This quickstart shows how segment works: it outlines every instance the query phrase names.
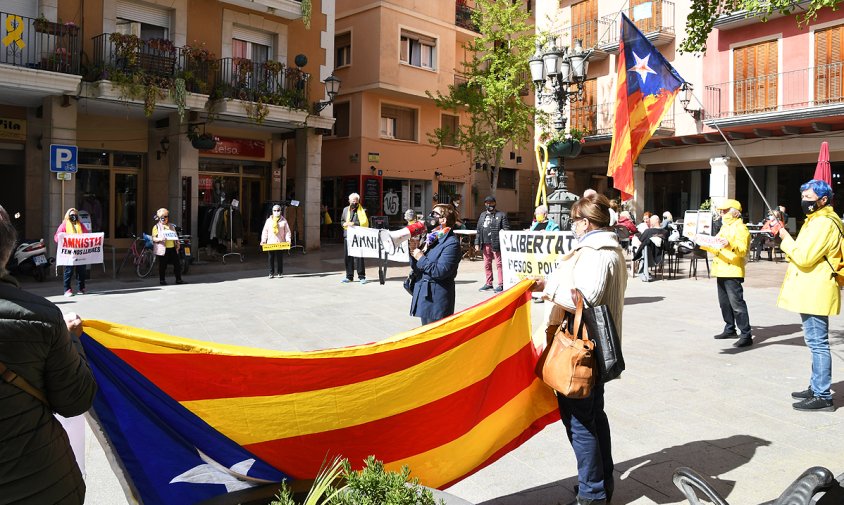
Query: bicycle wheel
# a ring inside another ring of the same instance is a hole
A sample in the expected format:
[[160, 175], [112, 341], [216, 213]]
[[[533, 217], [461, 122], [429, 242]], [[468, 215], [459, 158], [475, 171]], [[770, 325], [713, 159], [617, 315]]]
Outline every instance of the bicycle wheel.
[[152, 270], [154, 264], [156, 259], [151, 250], [145, 248], [138, 261], [137, 270], [137, 274], [140, 278], [144, 278], [148, 276]]

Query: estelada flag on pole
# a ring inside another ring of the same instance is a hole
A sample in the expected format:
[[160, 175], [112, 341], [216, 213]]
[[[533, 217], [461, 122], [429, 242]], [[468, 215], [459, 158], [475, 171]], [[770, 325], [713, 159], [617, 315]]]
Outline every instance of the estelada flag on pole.
[[618, 60], [616, 105], [611, 148], [607, 175], [613, 178], [613, 186], [621, 192], [624, 200], [632, 198], [634, 189], [633, 176], [633, 165], [638, 156], [659, 125], [664, 114], [672, 105], [675, 97], [684, 81], [676, 71], [628, 18], [622, 13], [621, 36]]
[[128, 495], [144, 505], [195, 503], [216, 496], [283, 479], [313, 479], [326, 457], [344, 456], [358, 469], [369, 454], [384, 462], [387, 470], [398, 470], [406, 464], [425, 486], [444, 488], [492, 463], [559, 418], [555, 394], [533, 373], [539, 353], [531, 341], [529, 280], [507, 292], [436, 323], [373, 344], [311, 352], [286, 352], [246, 348], [186, 339], [100, 321], [86, 321], [82, 342], [99, 387], [93, 409], [98, 434]]

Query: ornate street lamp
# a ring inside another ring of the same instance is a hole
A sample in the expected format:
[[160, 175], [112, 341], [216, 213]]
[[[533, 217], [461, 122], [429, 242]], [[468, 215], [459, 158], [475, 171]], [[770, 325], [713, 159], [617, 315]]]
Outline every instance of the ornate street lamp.
[[[561, 45], [556, 40], [552, 40], [547, 50], [543, 52], [543, 45], [536, 41], [536, 52], [529, 62], [532, 80], [536, 89], [537, 106], [543, 103], [553, 103], [556, 109], [553, 118], [553, 128], [559, 132], [565, 130], [567, 121], [565, 109], [567, 102], [575, 102], [583, 99], [583, 91], [588, 69], [588, 59], [591, 52], [583, 49], [581, 40], [577, 39], [572, 49]], [[571, 206], [579, 197], [567, 191], [564, 157], [553, 159], [545, 182], [552, 192], [548, 197], [549, 217], [556, 220], [564, 230], [569, 228]]]

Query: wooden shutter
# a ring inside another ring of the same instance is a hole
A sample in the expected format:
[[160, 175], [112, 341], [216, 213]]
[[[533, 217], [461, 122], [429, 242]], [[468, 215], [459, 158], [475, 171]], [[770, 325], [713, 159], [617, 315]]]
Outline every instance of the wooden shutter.
[[571, 10], [572, 15], [571, 46], [576, 39], [581, 39], [584, 48], [594, 47], [597, 43], [597, 0], [586, 0], [572, 5]]
[[815, 103], [822, 103], [838, 102], [842, 101], [842, 89], [844, 85], [842, 71], [842, 55], [844, 55], [844, 24], [815, 32], [815, 67], [814, 71]]
[[778, 82], [778, 50], [777, 41], [773, 40], [734, 49], [733, 53], [734, 65], [734, 109], [736, 114], [753, 113], [777, 109]]
[[[660, 31], [662, 27], [662, 0], [631, 0], [628, 16], [641, 31], [646, 34], [653, 32]], [[642, 9], [651, 11], [649, 17], [636, 16], [635, 14], [641, 12]], [[649, 7], [644, 4], [650, 4]]]
[[584, 91], [583, 100], [578, 102], [578, 106], [571, 107], [571, 126], [586, 131], [588, 135], [594, 135], [597, 131], [597, 109], [595, 104], [597, 93], [596, 79], [592, 79], [584, 82]]

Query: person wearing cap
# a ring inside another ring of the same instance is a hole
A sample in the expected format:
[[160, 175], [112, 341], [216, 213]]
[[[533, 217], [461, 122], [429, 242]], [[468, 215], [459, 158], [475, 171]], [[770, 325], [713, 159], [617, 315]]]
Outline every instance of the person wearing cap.
[[[484, 291], [493, 290], [497, 293], [503, 291], [503, 273], [499, 234], [501, 230], [510, 230], [510, 225], [506, 213], [496, 210], [496, 198], [491, 195], [485, 198], [485, 210], [480, 214], [477, 225], [476, 247], [482, 250], [484, 262], [485, 278], [485, 283], [478, 291]], [[494, 287], [493, 280], [492, 261], [495, 261], [498, 279], [498, 285]]]
[[[277, 204], [272, 206], [272, 214], [266, 221], [262, 231], [260, 245], [280, 243], [291, 241], [291, 231], [288, 223], [282, 213], [282, 207]], [[283, 274], [283, 251], [278, 249], [268, 250], [268, 256], [269, 278], [281, 278]]]
[[735, 199], [725, 199], [716, 206], [722, 222], [721, 228], [716, 236], [716, 240], [719, 246], [701, 246], [701, 248], [713, 254], [712, 274], [717, 280], [718, 299], [725, 325], [722, 332], [714, 336], [715, 339], [739, 338], [732, 346], [737, 347], [744, 347], [752, 345], [752, 338], [748, 310], [743, 295], [742, 284], [744, 280], [746, 259], [749, 249], [750, 235], [741, 218], [742, 205]]

